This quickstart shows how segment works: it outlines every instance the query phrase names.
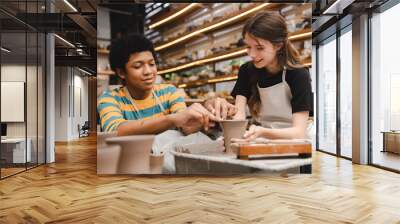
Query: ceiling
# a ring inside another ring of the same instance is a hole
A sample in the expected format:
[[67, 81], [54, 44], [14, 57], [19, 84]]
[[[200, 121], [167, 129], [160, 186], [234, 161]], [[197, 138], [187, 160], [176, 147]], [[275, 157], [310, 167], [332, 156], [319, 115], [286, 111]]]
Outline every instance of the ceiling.
[[[37, 44], [34, 35], [29, 34], [29, 32], [54, 32], [78, 48], [73, 48], [58, 38], [55, 39], [56, 51], [56, 64], [63, 65], [74, 65], [78, 66], [83, 65], [87, 66], [94, 71], [96, 70], [97, 48], [96, 34], [97, 26], [97, 13], [96, 9], [98, 5], [105, 6], [112, 8], [118, 11], [125, 11], [131, 14], [138, 13], [133, 4], [136, 3], [148, 3], [154, 8], [161, 7], [160, 14], [168, 10], [168, 5], [164, 3], [159, 3], [155, 4], [151, 1], [139, 0], [68, 0], [69, 5], [63, 0], [47, 0], [48, 3], [46, 7], [45, 0], [0, 0], [0, 26], [2, 33], [1, 41], [3, 46], [13, 50], [7, 57], [24, 58], [27, 52], [28, 56], [35, 53]], [[317, 36], [329, 35], [323, 33], [330, 28], [339, 20], [346, 16], [353, 16], [360, 12], [378, 7], [389, 0], [339, 0], [344, 4], [338, 4], [338, 11], [330, 14], [324, 14], [324, 11], [336, 1], [332, 0], [293, 0], [284, 2], [301, 3], [313, 3], [313, 15], [312, 19], [313, 35], [314, 40]], [[27, 39], [21, 33], [28, 32]], [[276, 0], [271, 2], [278, 2], [282, 3], [283, 1]], [[28, 48], [25, 51], [26, 40]], [[80, 49], [81, 55], [75, 49]]]
[[[36, 37], [37, 33], [52, 32], [56, 34], [76, 46], [74, 49], [59, 38], [55, 38], [55, 43], [56, 65], [60, 64], [78, 66], [84, 65], [93, 71], [96, 71], [96, 47], [97, 11], [96, 13], [97, 0], [68, 0], [67, 3], [63, 0], [48, 0], [46, 5], [44, 0], [0, 0], [0, 23], [2, 34], [2, 45], [13, 51], [6, 54], [2, 51], [3, 60], [19, 61], [24, 60], [26, 55], [30, 58], [35, 57], [37, 51], [44, 45], [40, 45], [38, 50]], [[72, 7], [67, 4], [68, 2]]]

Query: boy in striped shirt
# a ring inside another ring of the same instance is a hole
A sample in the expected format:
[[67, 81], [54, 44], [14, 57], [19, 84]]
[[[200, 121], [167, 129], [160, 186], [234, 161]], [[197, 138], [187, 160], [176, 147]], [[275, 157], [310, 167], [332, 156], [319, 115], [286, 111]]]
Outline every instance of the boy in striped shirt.
[[218, 119], [200, 104], [194, 104], [187, 108], [183, 97], [173, 85], [163, 84], [154, 84], [157, 72], [155, 52], [152, 43], [145, 37], [137, 34], [128, 36], [117, 40], [112, 44], [109, 57], [111, 67], [124, 82], [124, 86], [118, 89], [105, 92], [98, 100], [97, 106], [102, 130], [108, 132], [116, 131], [118, 135], [151, 134], [156, 134], [175, 127], [179, 128], [186, 134], [192, 133], [201, 130], [203, 127], [206, 131]]

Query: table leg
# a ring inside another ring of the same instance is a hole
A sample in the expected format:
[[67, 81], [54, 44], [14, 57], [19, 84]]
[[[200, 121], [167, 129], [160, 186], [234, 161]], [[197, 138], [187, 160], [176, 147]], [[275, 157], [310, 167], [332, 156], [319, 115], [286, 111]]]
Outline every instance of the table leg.
[[[308, 165], [306, 165], [300, 166], [300, 173], [303, 174], [311, 174], [312, 172], [312, 165], [310, 164]], [[299, 153], [299, 158], [311, 158], [312, 156], [311, 152], [310, 154], [306, 153], [301, 153], [300, 155]]]
[[311, 174], [312, 172], [312, 165], [310, 164], [311, 165], [306, 165], [300, 166], [300, 174]]
[[240, 156], [239, 154], [238, 159], [245, 160], [249, 160], [249, 157], [247, 156]]

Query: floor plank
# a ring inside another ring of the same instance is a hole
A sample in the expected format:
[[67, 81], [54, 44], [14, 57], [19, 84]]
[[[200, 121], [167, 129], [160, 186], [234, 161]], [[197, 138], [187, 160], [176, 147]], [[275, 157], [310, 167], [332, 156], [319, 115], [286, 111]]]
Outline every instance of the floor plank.
[[349, 161], [318, 152], [313, 153], [313, 175], [274, 175], [262, 176], [250, 175], [219, 177], [175, 177], [169, 176], [156, 178], [147, 176], [96, 176], [96, 141], [93, 136], [66, 144], [58, 143], [56, 147], [56, 163], [42, 166], [0, 181], [0, 223], [180, 223], [400, 223], [400, 175], [369, 166], [354, 165]]

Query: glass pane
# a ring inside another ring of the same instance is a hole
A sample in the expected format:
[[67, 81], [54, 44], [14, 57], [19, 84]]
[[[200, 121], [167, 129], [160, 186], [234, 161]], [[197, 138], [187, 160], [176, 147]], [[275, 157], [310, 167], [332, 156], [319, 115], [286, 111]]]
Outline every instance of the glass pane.
[[39, 34], [38, 39], [38, 75], [37, 79], [38, 85], [38, 106], [37, 104], [38, 110], [38, 142], [37, 146], [38, 152], [38, 164], [42, 164], [45, 163], [45, 106], [45, 56], [46, 58], [45, 49], [45, 34]]
[[[38, 78], [38, 33], [34, 30], [28, 30], [27, 37], [27, 52], [28, 56], [27, 67], [27, 100], [26, 98], [27, 106], [26, 108], [27, 112], [27, 141], [28, 145], [27, 150], [30, 150], [30, 162], [28, 159], [27, 168], [37, 166], [38, 154], [38, 144], [37, 139], [38, 125], [38, 121], [37, 117], [38, 113], [37, 108], [38, 95], [37, 92], [38, 88], [37, 84]], [[27, 6], [26, 11], [29, 15], [28, 20], [32, 20], [31, 23], [35, 24], [38, 17], [31, 15], [38, 12], [38, 2], [27, 2]]]
[[352, 34], [351, 29], [340, 37], [340, 63], [341, 71], [340, 76], [340, 109], [341, 131], [341, 155], [347, 157], [352, 158]]
[[372, 19], [372, 78], [371, 82], [372, 88], [372, 152], [372, 163], [398, 170], [400, 170], [400, 105], [398, 97], [400, 94], [400, 69], [398, 59], [398, 53], [400, 50], [400, 46], [398, 43], [400, 36], [399, 30], [392, 27], [398, 27], [397, 23], [400, 21], [400, 3], [392, 8], [380, 14], [375, 15]]
[[315, 66], [317, 57], [316, 56], [316, 49], [317, 49], [315, 45], [312, 45], [312, 61], [311, 74], [313, 98], [313, 106], [314, 115], [313, 113], [314, 119], [313, 117], [312, 135], [312, 141], [313, 149], [316, 149], [316, 125], [315, 121], [317, 120], [316, 109], [316, 101], [317, 103], [316, 96], [316, 86], [317, 86], [316, 82], [317, 78], [316, 79], [317, 74], [316, 67], [318, 66]]
[[30, 159], [30, 151], [26, 152], [26, 140], [25, 105], [26, 73], [26, 34], [21, 32], [22, 33], [1, 33], [1, 44], [3, 48], [8, 49], [7, 51], [1, 50], [1, 65], [1, 111], [2, 133], [1, 148], [2, 168], [1, 172], [3, 177], [25, 170], [25, 162]]
[[319, 133], [318, 146], [320, 150], [326, 151], [332, 153], [336, 153], [336, 41], [334, 36], [333, 40], [319, 46], [318, 53], [319, 56], [318, 61], [319, 66], [318, 71], [318, 103], [319, 107], [318, 116]]
[[38, 86], [37, 88], [38, 73], [38, 69], [37, 65], [38, 61], [38, 52], [37, 45], [38, 37], [36, 32], [27, 33], [28, 52], [27, 75], [27, 93], [26, 97], [27, 105], [27, 139], [28, 145], [27, 149], [30, 150], [28, 162], [28, 168], [32, 167], [37, 165], [37, 159], [38, 155], [37, 152], [38, 148], [37, 137], [38, 128], [37, 109], [37, 101], [38, 97], [37, 94]]

